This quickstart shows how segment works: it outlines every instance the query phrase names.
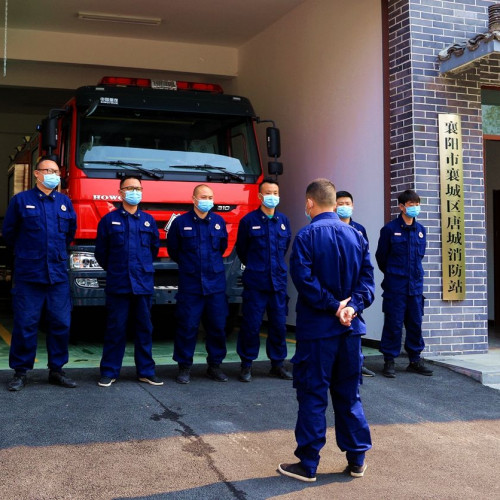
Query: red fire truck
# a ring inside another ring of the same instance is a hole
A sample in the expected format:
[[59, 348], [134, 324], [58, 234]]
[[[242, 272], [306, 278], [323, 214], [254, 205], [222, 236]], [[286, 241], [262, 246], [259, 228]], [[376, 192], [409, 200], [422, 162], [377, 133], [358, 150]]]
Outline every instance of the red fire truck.
[[[132, 174], [140, 177], [144, 188], [141, 208], [155, 217], [160, 232], [161, 248], [155, 267], [155, 304], [173, 304], [177, 288], [177, 265], [169, 259], [166, 249], [166, 235], [172, 218], [190, 209], [193, 187], [201, 183], [208, 184], [214, 190], [215, 210], [225, 218], [229, 235], [229, 245], [224, 257], [229, 302], [237, 305], [241, 300], [241, 265], [235, 253], [235, 245], [238, 223], [244, 215], [258, 206], [258, 183], [263, 179], [263, 169], [257, 141], [255, 125], [260, 122], [247, 98], [224, 94], [220, 86], [213, 84], [114, 77], [104, 77], [97, 86], [80, 87], [63, 108], [51, 110], [38, 129], [39, 133], [25, 144], [13, 160], [9, 169], [9, 194], [31, 187], [32, 174], [37, 158], [43, 155], [54, 156], [61, 166], [61, 190], [71, 198], [77, 215], [78, 227], [74, 243], [71, 248], [68, 265], [74, 306], [104, 306], [105, 273], [98, 265], [93, 255], [97, 225], [101, 217], [120, 204], [118, 192], [120, 178]], [[267, 127], [267, 152], [272, 159], [267, 166], [270, 175], [281, 175], [279, 130], [273, 126]]]

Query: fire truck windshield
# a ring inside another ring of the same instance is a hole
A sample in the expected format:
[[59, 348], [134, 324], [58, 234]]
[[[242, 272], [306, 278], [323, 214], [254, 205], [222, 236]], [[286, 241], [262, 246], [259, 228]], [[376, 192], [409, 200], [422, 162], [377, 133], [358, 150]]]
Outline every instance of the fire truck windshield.
[[260, 175], [260, 162], [251, 119], [249, 117], [176, 113], [154, 110], [111, 109], [106, 107], [100, 107], [90, 116], [80, 116], [78, 131], [78, 144], [76, 158], [76, 164], [92, 177], [129, 166], [139, 167], [146, 172], [151, 172], [165, 179], [179, 179], [188, 176], [202, 176], [209, 172], [221, 176], [221, 180], [244, 182], [247, 175], [254, 176]]

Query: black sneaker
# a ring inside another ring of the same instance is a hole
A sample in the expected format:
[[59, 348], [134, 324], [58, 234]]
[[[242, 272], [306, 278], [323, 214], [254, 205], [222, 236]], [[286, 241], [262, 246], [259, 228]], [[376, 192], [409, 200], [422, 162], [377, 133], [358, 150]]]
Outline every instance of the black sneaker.
[[362, 464], [364, 465], [358, 465], [348, 464], [346, 471], [351, 475], [349, 476], [356, 477], [363, 477], [367, 467], [366, 463]]
[[269, 374], [271, 376], [278, 377], [285, 380], [293, 380], [293, 377], [292, 373], [285, 368], [284, 365], [280, 365], [282, 366], [272, 366], [270, 371]]
[[306, 482], [316, 482], [316, 476], [308, 474], [303, 467], [300, 462], [293, 464], [285, 464], [283, 463], [278, 465], [278, 470], [281, 474]]
[[57, 385], [67, 388], [73, 388], [77, 387], [77, 383], [67, 376], [64, 371], [57, 372], [55, 371], [50, 371], [48, 380], [50, 384]]
[[114, 378], [102, 376], [98, 382], [98, 386], [105, 387], [109, 387], [117, 380]]
[[395, 378], [395, 365], [394, 360], [389, 360], [384, 362], [383, 375], [388, 378]]
[[362, 368], [361, 373], [362, 371], [362, 376], [369, 377], [375, 377], [375, 373], [367, 368], [363, 365]]
[[177, 376], [176, 378], [176, 382], [180, 384], [188, 384], [190, 381], [190, 367], [179, 367], [179, 371]]
[[407, 368], [407, 371], [410, 372], [417, 373], [426, 376], [432, 376], [434, 371], [426, 367], [424, 362], [423, 359], [419, 359], [418, 361], [414, 362], [410, 362]]
[[9, 382], [7, 387], [9, 391], [18, 391], [22, 390], [25, 386], [27, 382], [26, 375], [22, 373], [15, 373], [13, 377]]
[[156, 375], [154, 375], [150, 376], [138, 377], [139, 381], [147, 383], [151, 385], [157, 386], [161, 386], [165, 383], [159, 379]]
[[252, 379], [251, 367], [242, 367], [240, 373], [239, 377], [239, 381], [244, 382], [250, 382]]
[[218, 382], [227, 382], [228, 378], [222, 370], [219, 365], [209, 365], [207, 369], [207, 376], [213, 380], [217, 381]]

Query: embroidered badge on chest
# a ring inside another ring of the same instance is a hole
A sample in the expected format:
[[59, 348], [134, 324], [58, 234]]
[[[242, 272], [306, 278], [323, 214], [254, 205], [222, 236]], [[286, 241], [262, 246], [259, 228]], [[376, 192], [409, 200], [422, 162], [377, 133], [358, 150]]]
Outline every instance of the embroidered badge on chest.
[[150, 227], [150, 222], [149, 221], [145, 221], [144, 226], [146, 227]]
[[65, 212], [67, 209], [67, 208], [64, 204], [62, 205], [61, 206], [61, 210]]
[[286, 227], [282, 222], [281, 227], [282, 230], [286, 230]]
[[424, 237], [422, 236], [424, 236], [422, 232], [419, 232], [419, 237], [422, 238]]
[[214, 224], [216, 225], [214, 226], [216, 230], [220, 230], [221, 228], [221, 226], [217, 223], [218, 224]]

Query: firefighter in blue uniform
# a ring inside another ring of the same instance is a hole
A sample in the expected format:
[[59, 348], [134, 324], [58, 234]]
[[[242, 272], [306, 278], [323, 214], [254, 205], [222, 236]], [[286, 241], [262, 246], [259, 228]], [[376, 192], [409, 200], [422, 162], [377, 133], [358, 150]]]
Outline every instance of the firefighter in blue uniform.
[[320, 457], [319, 453], [326, 440], [326, 410], [330, 391], [335, 417], [335, 433], [338, 447], [345, 452], [348, 464], [347, 471], [352, 477], [362, 477], [365, 471], [365, 452], [371, 448], [371, 438], [359, 394], [361, 371], [360, 346], [361, 335], [366, 334], [366, 327], [361, 317], [361, 312], [373, 302], [375, 285], [366, 239], [350, 226], [340, 221], [334, 210], [336, 201], [335, 186], [326, 179], [316, 179], [306, 189], [305, 214], [313, 222], [301, 229], [294, 239], [290, 263], [291, 277], [298, 291], [296, 327], [296, 352], [293, 358], [293, 379], [299, 406], [295, 434], [297, 445], [295, 453], [301, 462], [290, 464], [280, 464], [278, 469], [282, 474], [307, 482], [315, 481]]
[[60, 193], [56, 189], [60, 181], [60, 172], [57, 163], [47, 158], [42, 158], [37, 164], [35, 172], [36, 185], [33, 189], [16, 194], [10, 202], [3, 224], [3, 236], [7, 245], [13, 248], [15, 257], [13, 299], [14, 322], [9, 359], [9, 366], [16, 371], [8, 386], [11, 391], [21, 390], [26, 385], [26, 372], [33, 368], [36, 353], [38, 327], [43, 312], [47, 331], [46, 343], [48, 353], [49, 383], [69, 388], [76, 388], [76, 383], [61, 370], [68, 360], [68, 349], [71, 313], [70, 292], [67, 269], [67, 248], [74, 237], [76, 229], [76, 214], [68, 197]]
[[398, 196], [400, 215], [381, 229], [376, 254], [377, 263], [384, 276], [382, 284], [384, 321], [380, 349], [384, 356], [384, 364], [383, 375], [389, 378], [395, 378], [395, 359], [401, 352], [403, 323], [406, 331], [404, 348], [408, 354], [410, 362], [406, 371], [432, 377], [433, 371], [426, 367], [420, 355], [425, 346], [422, 336], [422, 320], [424, 304], [423, 287], [424, 272], [422, 265], [426, 247], [426, 229], [414, 219], [420, 214], [420, 198], [414, 190], [406, 190]]
[[173, 358], [180, 365], [176, 381], [181, 384], [190, 383], [190, 374], [198, 333], [199, 324], [201, 320], [205, 331], [208, 369], [207, 374], [209, 378], [219, 382], [227, 382], [228, 378], [220, 366], [226, 354], [225, 326], [228, 312], [225, 271], [222, 257], [228, 245], [228, 236], [224, 219], [219, 215], [212, 212], [214, 194], [210, 187], [202, 184], [195, 187], [192, 198], [193, 202], [193, 209], [173, 220], [167, 235], [167, 247], [169, 255], [179, 266], [179, 279], [176, 312], [177, 326]]
[[252, 363], [258, 356], [260, 345], [259, 331], [264, 314], [267, 310], [268, 326], [268, 334], [266, 342], [266, 351], [271, 363], [270, 375], [289, 380], [293, 377], [283, 364], [287, 354], [286, 338], [287, 294], [287, 266], [284, 258], [291, 240], [291, 232], [288, 218], [276, 210], [279, 200], [279, 187], [277, 181], [272, 178], [266, 178], [260, 183], [258, 195], [262, 206], [243, 217], [239, 225], [236, 246], [238, 256], [245, 267], [243, 275], [243, 286], [242, 323], [238, 336], [237, 351], [241, 359], [241, 370], [239, 380], [243, 382], [250, 382], [252, 377], [251, 370]]
[[153, 260], [157, 255], [159, 248], [159, 235], [154, 218], [137, 207], [143, 197], [140, 178], [129, 176], [121, 179], [119, 193], [122, 199], [121, 207], [105, 215], [98, 224], [95, 254], [96, 260], [106, 272], [106, 294], [107, 324], [100, 367], [101, 377], [97, 384], [102, 387], [109, 387], [119, 376], [126, 345], [127, 323], [132, 320], [135, 337], [134, 356], [138, 380], [156, 386], [164, 384], [155, 375], [155, 365], [152, 355], [152, 324], [151, 317], [152, 295], [154, 291], [154, 275]]
[[[367, 242], [369, 241], [365, 227], [352, 219], [352, 215], [354, 207], [352, 194], [346, 191], [337, 191], [336, 200], [337, 205], [335, 210], [341, 221], [350, 225], [356, 229], [365, 238]], [[374, 377], [375, 373], [364, 366], [364, 356], [361, 351], [362, 363], [363, 361], [362, 371], [362, 375], [366, 377]]]

